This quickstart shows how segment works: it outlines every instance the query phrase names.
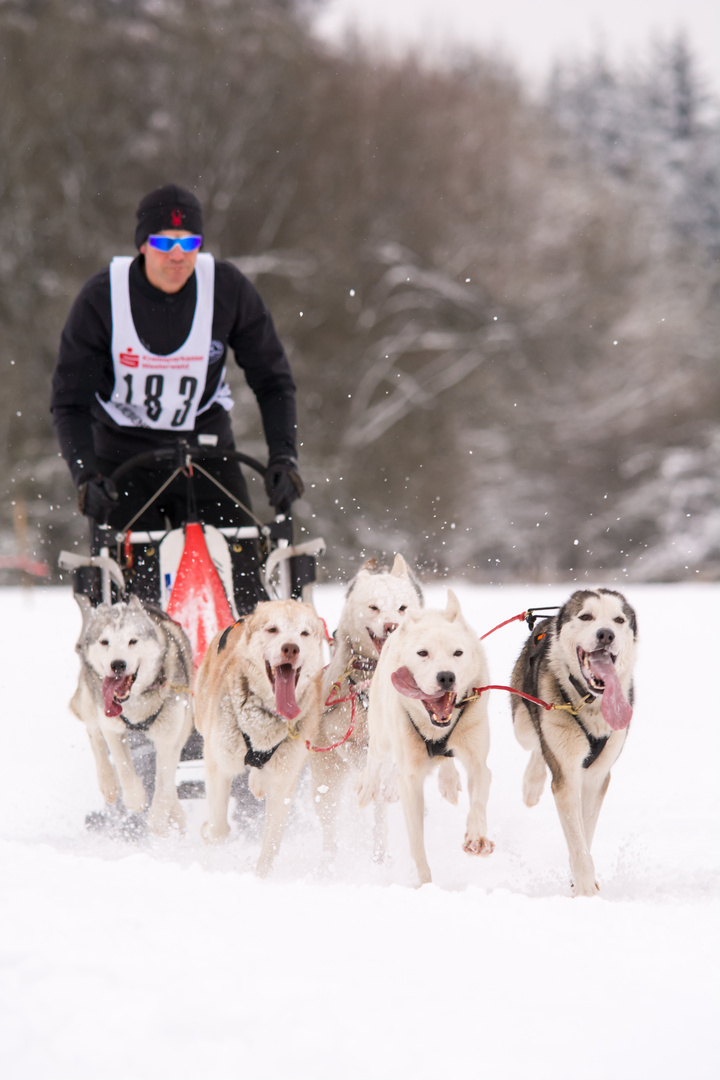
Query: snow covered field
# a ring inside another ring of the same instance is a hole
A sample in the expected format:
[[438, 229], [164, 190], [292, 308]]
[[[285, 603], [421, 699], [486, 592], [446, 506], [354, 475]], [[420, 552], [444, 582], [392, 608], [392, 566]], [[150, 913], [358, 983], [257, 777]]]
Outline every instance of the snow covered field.
[[[342, 851], [333, 867], [325, 866], [307, 777], [273, 876], [260, 882], [251, 871], [259, 849], [260, 815], [253, 813], [222, 848], [207, 849], [198, 837], [205, 802], [186, 803], [191, 825], [185, 838], [129, 844], [86, 833], [83, 816], [101, 805], [86, 733], [66, 708], [78, 673], [74, 645], [81, 619], [68, 590], [1, 590], [2, 783], [0, 787], [0, 1073], [5, 1080], [175, 1080], [180, 1076], [214, 1080], [437, 1080], [442, 1077], [662, 1080], [715, 1078], [720, 1068], [718, 1009], [720, 724], [715, 689], [718, 666], [720, 585], [626, 587], [639, 616], [641, 641], [633, 725], [600, 818], [593, 852], [602, 892], [599, 900], [570, 899], [565, 845], [549, 790], [531, 812], [519, 796], [525, 755], [512, 737], [507, 694], [492, 692], [489, 827], [497, 852], [488, 860], [474, 860], [461, 852], [466, 806], [450, 807], [428, 785], [427, 846], [435, 884], [416, 890], [399, 805], [390, 809], [392, 858], [380, 868], [370, 863], [370, 819], [347, 802]], [[455, 583], [465, 614], [480, 634], [527, 607], [563, 602], [570, 587], [473, 587]], [[516, 622], [486, 640], [492, 680], [506, 683], [527, 629]], [[316, 607], [335, 626], [343, 589], [326, 585], [316, 590]], [[427, 588], [427, 606], [444, 606], [444, 587]]]

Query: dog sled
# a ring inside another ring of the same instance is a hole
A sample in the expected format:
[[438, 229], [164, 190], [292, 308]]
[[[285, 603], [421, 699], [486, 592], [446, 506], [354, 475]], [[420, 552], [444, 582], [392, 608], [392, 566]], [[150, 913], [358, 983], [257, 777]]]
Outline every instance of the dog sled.
[[[294, 544], [292, 515], [279, 513], [269, 522], [262, 521], [206, 469], [212, 460], [235, 461], [265, 478], [266, 467], [248, 454], [182, 443], [175, 446], [134, 455], [115, 470], [111, 478], [119, 491], [126, 477], [138, 470], [163, 470], [164, 478], [152, 498], [120, 528], [94, 521], [97, 554], [85, 555], [62, 550], [58, 561], [60, 569], [71, 572], [74, 596], [87, 599], [92, 606], [125, 602], [132, 596], [159, 608], [183, 628], [191, 644], [196, 672], [214, 634], [232, 625], [263, 599], [300, 599], [311, 602], [318, 558], [326, 549], [322, 537]], [[186, 480], [187, 516], [181, 527], [146, 530], [134, 528], [134, 523], [160, 498], [166, 487], [181, 475]], [[194, 730], [183, 749], [175, 780], [180, 798], [202, 797], [205, 793], [201, 735]], [[218, 501], [226, 505], [229, 524], [218, 526], [199, 520], [193, 484], [201, 475], [217, 489]], [[155, 772], [154, 749], [142, 731], [127, 730], [133, 762], [151, 797]]]

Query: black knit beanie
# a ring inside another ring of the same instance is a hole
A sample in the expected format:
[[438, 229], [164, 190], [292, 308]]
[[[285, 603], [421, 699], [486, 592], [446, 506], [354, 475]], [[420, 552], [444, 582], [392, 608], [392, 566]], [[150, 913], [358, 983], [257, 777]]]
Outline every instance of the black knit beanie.
[[138, 222], [135, 234], [135, 242], [138, 250], [147, 239], [149, 235], [172, 229], [189, 231], [194, 234], [203, 235], [202, 208], [197, 198], [190, 192], [176, 185], [168, 184], [146, 195], [139, 204], [137, 211]]

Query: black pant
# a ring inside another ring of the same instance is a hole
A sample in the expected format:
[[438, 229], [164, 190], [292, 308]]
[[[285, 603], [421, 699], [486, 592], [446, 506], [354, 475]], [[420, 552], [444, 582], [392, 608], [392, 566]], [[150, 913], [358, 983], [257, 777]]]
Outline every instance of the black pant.
[[[132, 521], [131, 531], [166, 531], [180, 527], [190, 520], [197, 520], [216, 527], [252, 525], [256, 523], [247, 511], [238, 506], [207, 478], [196, 470], [190, 480], [182, 472], [155, 498], [159, 490], [172, 473], [173, 469], [151, 468], [127, 474], [118, 482], [119, 501], [108, 522], [112, 529], [110, 533], [98, 528], [97, 523], [91, 522], [91, 554], [98, 554], [102, 546], [113, 546], [116, 533], [127, 529]], [[233, 589], [239, 615], [253, 610], [258, 601], [268, 599], [259, 575], [260, 560], [257, 541], [230, 537], [228, 541], [233, 571]], [[160, 597], [159, 563], [156, 543], [133, 545], [133, 566], [126, 566], [123, 551], [117, 553], [124, 572], [128, 591], [148, 601], [158, 602]], [[210, 459], [202, 466], [249, 510], [251, 506], [247, 484], [238, 463], [232, 460]], [[118, 463], [100, 460], [97, 464], [102, 475], [111, 476]]]

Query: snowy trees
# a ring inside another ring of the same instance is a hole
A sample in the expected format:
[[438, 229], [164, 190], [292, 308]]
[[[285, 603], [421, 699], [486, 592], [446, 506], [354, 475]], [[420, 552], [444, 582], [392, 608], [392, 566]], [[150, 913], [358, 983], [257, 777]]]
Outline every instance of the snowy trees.
[[[598, 61], [557, 72], [546, 108], [528, 102], [513, 73], [479, 56], [465, 56], [441, 71], [412, 58], [388, 61], [351, 48], [337, 56], [312, 40], [303, 3], [208, 0], [0, 3], [0, 206], [7, 240], [0, 257], [0, 313], [5, 381], [0, 410], [8, 494], [20, 487], [31, 504], [31, 520], [49, 553], [85, 536], [45, 410], [59, 329], [80, 283], [115, 253], [131, 251], [135, 206], [141, 194], [169, 178], [195, 189], [204, 203], [208, 246], [255, 278], [288, 347], [299, 387], [303, 474], [309, 487], [298, 520], [328, 539], [330, 572], [370, 551], [401, 548], [411, 560], [492, 580], [616, 574], [673, 577], [716, 572], [720, 551], [702, 517], [717, 505], [718, 406], [717, 323], [718, 170], [717, 123], [682, 42], [668, 44], [630, 75]], [[263, 455], [257, 411], [237, 374], [235, 426], [242, 448]], [[0, 523], [10, 546], [7, 499]]]

